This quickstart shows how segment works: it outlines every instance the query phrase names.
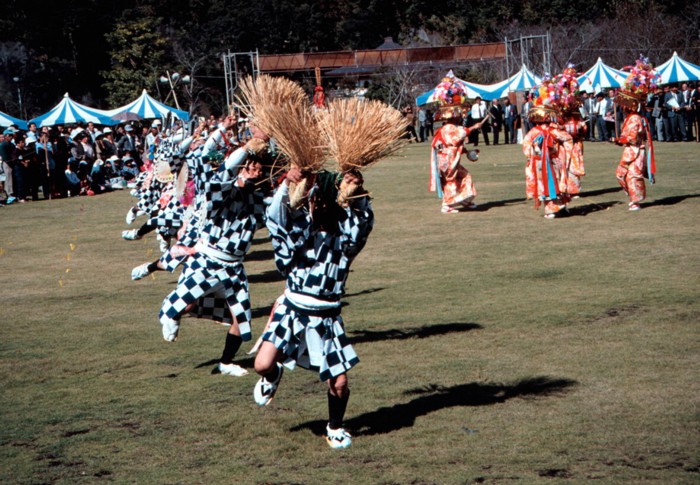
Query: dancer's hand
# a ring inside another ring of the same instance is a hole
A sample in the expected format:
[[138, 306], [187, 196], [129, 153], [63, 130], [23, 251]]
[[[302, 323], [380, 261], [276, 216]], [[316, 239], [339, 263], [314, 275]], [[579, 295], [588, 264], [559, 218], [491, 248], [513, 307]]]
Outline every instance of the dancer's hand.
[[290, 183], [298, 183], [305, 179], [309, 174], [302, 172], [297, 166], [292, 166], [287, 173], [286, 180]]

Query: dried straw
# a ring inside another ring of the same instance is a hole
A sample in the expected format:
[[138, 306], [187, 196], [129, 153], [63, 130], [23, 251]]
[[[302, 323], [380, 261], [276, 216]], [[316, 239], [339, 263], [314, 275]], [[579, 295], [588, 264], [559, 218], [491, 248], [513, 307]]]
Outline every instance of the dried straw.
[[331, 157], [336, 160], [341, 171], [364, 168], [382, 159], [404, 146], [407, 140], [401, 138], [405, 133], [406, 119], [399, 111], [379, 101], [368, 101], [353, 98], [330, 101], [328, 112], [319, 116], [319, 125], [327, 148]]
[[311, 104], [304, 90], [297, 84], [285, 78], [261, 75], [254, 81], [247, 77], [241, 84], [241, 95], [239, 103], [246, 114], [253, 119], [257, 126], [274, 138], [279, 149], [289, 160], [290, 164], [307, 171], [318, 171], [323, 165], [326, 159], [317, 120], [312, 111]]

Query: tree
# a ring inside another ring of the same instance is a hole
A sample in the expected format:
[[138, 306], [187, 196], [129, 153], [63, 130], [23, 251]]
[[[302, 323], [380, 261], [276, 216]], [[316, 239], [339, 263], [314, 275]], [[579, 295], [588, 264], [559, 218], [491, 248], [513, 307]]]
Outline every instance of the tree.
[[163, 70], [168, 40], [161, 30], [162, 19], [154, 16], [145, 8], [126, 10], [111, 32], [107, 33], [106, 37], [111, 48], [109, 55], [112, 60], [112, 65], [110, 69], [101, 73], [105, 80], [103, 87], [107, 93], [107, 99], [110, 105], [116, 106], [124, 104], [139, 96], [143, 89], [155, 85], [160, 74]]

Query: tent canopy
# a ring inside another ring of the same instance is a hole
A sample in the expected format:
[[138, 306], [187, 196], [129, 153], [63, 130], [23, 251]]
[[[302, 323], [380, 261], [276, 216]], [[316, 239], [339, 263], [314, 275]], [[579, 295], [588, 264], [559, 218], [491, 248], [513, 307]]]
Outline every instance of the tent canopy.
[[13, 117], [4, 113], [4, 112], [0, 111], [0, 127], [9, 127], [14, 125], [18, 127], [19, 129], [24, 130], [28, 129], [27, 122]]
[[119, 121], [112, 120], [106, 111], [88, 107], [74, 101], [66, 93], [60, 103], [48, 112], [29, 121], [36, 123], [37, 127], [71, 124], [81, 122], [91, 122], [102, 125], [115, 125]]
[[[465, 81], [455, 76], [451, 69], [444, 77], [452, 78], [454, 83], [459, 84], [465, 92], [467, 98], [475, 99], [476, 97], [480, 97], [485, 100], [490, 100], [495, 99], [490, 90], [490, 86]], [[435, 94], [435, 88], [434, 88], [420, 95], [416, 99], [416, 106], [422, 106], [428, 104], [437, 102], [437, 98]]]
[[517, 73], [505, 80], [487, 87], [492, 91], [492, 99], [501, 98], [506, 96], [512, 92], [516, 92], [529, 91], [542, 82], [542, 79], [529, 70], [526, 65], [523, 65]]
[[605, 88], [618, 88], [623, 86], [624, 82], [627, 77], [627, 73], [613, 68], [604, 64], [600, 56], [596, 63], [588, 70], [583, 74], [577, 78], [579, 85], [579, 90], [583, 91], [596, 93]]
[[660, 77], [659, 84], [665, 84], [688, 81], [695, 81], [700, 80], [700, 66], [688, 62], [678, 56], [677, 52], [674, 52], [672, 58], [655, 68]]
[[185, 122], [189, 121], [190, 116], [188, 112], [176, 109], [166, 105], [158, 101], [149, 95], [145, 89], [144, 89], [140, 97], [124, 106], [107, 111], [113, 119], [128, 119], [128, 113], [143, 119], [167, 118], [169, 116], [174, 116]]

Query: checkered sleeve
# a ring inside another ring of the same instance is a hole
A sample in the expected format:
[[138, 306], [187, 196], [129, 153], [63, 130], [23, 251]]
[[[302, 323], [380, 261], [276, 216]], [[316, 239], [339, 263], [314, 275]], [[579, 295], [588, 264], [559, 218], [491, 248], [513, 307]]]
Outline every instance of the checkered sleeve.
[[345, 209], [339, 220], [340, 230], [343, 237], [342, 245], [344, 254], [348, 257], [352, 259], [362, 250], [366, 243], [373, 226], [374, 220], [374, 215], [368, 197], [364, 197], [356, 202], [351, 206]]
[[266, 223], [270, 236], [275, 255], [275, 261], [278, 271], [285, 276], [291, 271], [294, 258], [297, 251], [303, 251], [310, 236], [311, 226], [311, 217], [304, 211], [294, 211], [289, 206], [289, 200], [286, 189], [286, 184], [282, 184], [278, 189], [267, 210], [267, 218]]

